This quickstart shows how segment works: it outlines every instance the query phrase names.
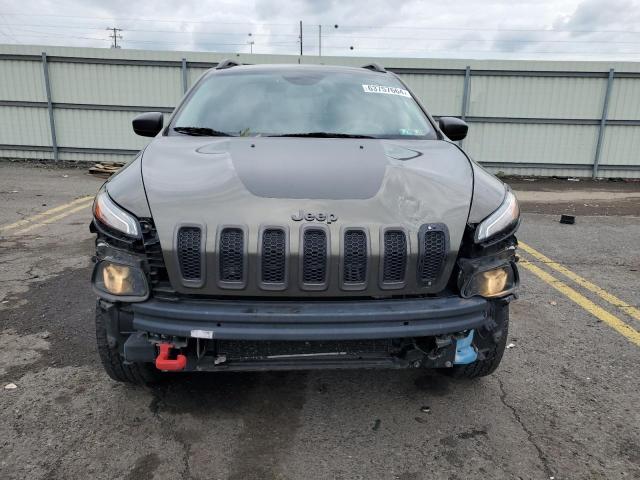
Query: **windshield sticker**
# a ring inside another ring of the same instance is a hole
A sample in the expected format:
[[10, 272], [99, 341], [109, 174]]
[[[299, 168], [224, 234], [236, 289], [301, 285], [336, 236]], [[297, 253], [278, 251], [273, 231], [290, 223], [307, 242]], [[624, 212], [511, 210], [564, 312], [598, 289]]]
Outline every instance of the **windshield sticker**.
[[416, 129], [409, 129], [401, 128], [403, 129], [399, 129], [399, 134], [405, 136], [423, 136], [427, 133], [426, 132]]
[[379, 85], [367, 85], [363, 84], [362, 86], [364, 91], [368, 93], [380, 93], [384, 94], [397, 95], [406, 97], [411, 98], [410, 94], [407, 90], [400, 88], [383, 86]]

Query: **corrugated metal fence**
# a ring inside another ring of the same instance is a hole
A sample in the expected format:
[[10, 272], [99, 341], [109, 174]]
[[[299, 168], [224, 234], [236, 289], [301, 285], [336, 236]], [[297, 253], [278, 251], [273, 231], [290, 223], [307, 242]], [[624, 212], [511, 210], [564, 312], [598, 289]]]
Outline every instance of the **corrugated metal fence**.
[[159, 111], [170, 113], [188, 87], [204, 72], [222, 59], [231, 56], [245, 63], [314, 63], [361, 65], [373, 60], [399, 74], [410, 86], [434, 116], [452, 115], [464, 118], [471, 124], [469, 137], [464, 141], [464, 149], [491, 170], [512, 174], [615, 177], [640, 178], [640, 64], [627, 62], [553, 62], [331, 57], [227, 54], [0, 45], [0, 157], [17, 158], [104, 161], [125, 160], [143, 147], [148, 140], [133, 134], [130, 121], [138, 112]]

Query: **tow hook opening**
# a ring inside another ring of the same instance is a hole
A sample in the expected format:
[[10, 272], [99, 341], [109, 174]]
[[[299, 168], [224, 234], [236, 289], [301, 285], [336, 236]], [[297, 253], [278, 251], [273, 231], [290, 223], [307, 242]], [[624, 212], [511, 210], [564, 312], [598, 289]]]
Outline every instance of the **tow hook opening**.
[[158, 343], [159, 353], [155, 361], [156, 368], [163, 371], [180, 371], [184, 370], [187, 364], [187, 358], [185, 355], [178, 353], [174, 358], [170, 358], [171, 349], [175, 346], [170, 343]]

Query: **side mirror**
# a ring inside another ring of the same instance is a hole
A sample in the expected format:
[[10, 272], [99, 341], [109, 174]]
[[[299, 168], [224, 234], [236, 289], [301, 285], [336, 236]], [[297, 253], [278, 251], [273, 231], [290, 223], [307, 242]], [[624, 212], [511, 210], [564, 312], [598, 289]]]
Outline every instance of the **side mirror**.
[[141, 136], [152, 137], [156, 136], [163, 128], [164, 117], [161, 112], [148, 112], [136, 116], [132, 121], [132, 126], [135, 133]]
[[454, 117], [439, 117], [439, 126], [442, 132], [452, 141], [458, 141], [463, 139], [466, 137], [468, 130], [468, 124], [464, 121], [458, 118]]

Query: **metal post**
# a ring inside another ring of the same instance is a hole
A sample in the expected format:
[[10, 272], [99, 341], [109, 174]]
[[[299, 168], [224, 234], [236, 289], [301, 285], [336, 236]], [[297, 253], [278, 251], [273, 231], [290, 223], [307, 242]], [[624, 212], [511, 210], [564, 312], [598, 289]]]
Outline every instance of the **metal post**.
[[467, 66], [465, 70], [465, 75], [464, 80], [463, 91], [462, 104], [461, 119], [465, 121], [468, 111], [468, 107], [470, 84], [470, 66]]
[[186, 58], [182, 58], [181, 70], [182, 74], [182, 80], [183, 94], [187, 92], [188, 87], [187, 72], [187, 62]]
[[300, 21], [299, 24], [299, 31], [300, 49], [300, 56], [304, 55], [303, 54], [303, 36], [302, 21]]
[[320, 56], [322, 55], [321, 51], [322, 41], [322, 34], [321, 25], [318, 25], [318, 34], [319, 38], [318, 49], [318, 55]]
[[601, 153], [608, 113], [608, 105], [614, 78], [614, 70], [612, 67], [609, 72], [605, 94], [603, 104], [603, 109], [598, 134], [596, 149], [593, 165], [593, 179], [597, 178], [598, 173], [598, 169]]
[[59, 155], [56, 134], [55, 122], [53, 108], [51, 90], [48, 67], [46, 52], [42, 52], [42, 62], [46, 94], [50, 127], [51, 140], [53, 153], [53, 158], [55, 161], [59, 161]]
[[[468, 111], [469, 98], [470, 90], [470, 77], [471, 71], [470, 66], [466, 66], [465, 73], [463, 88], [462, 104], [461, 113], [461, 118], [463, 121], [467, 119], [466, 118]], [[459, 143], [460, 147], [462, 147], [464, 140], [461, 140]]]

